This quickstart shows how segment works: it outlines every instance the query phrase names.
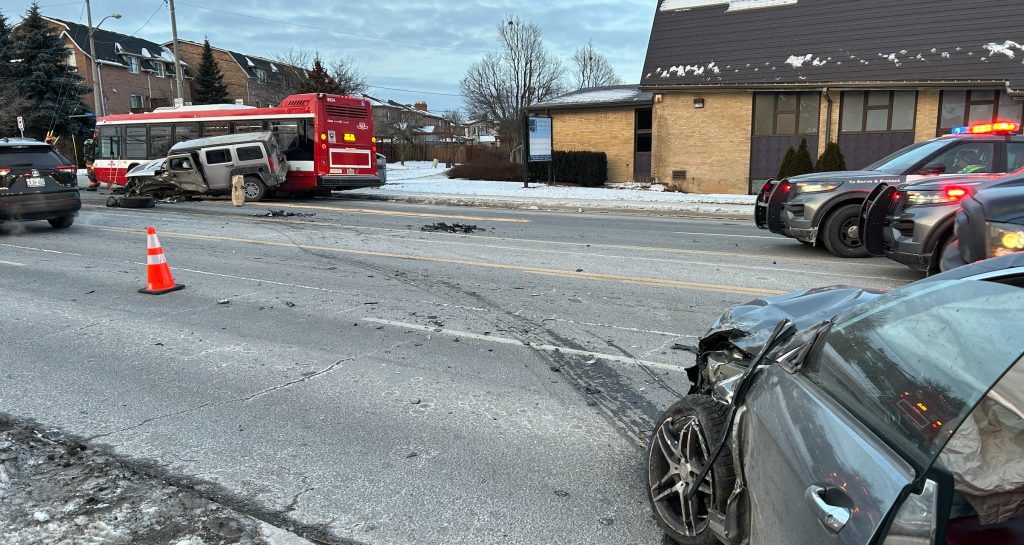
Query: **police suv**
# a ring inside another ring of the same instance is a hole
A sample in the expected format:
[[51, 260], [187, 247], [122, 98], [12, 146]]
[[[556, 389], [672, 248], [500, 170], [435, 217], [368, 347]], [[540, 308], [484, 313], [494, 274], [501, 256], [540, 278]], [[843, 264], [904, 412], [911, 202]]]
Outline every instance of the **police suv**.
[[827, 172], [804, 175], [766, 183], [758, 194], [755, 216], [757, 226], [811, 245], [823, 244], [832, 254], [842, 257], [865, 257], [869, 254], [860, 235], [861, 208], [868, 195], [881, 184], [893, 186], [930, 179], [939, 180], [954, 176], [960, 180], [981, 179], [993, 173], [1006, 173], [1023, 165], [1010, 164], [1019, 155], [1024, 159], [1024, 137], [1019, 134], [1020, 124], [999, 122], [959, 128], [951, 134], [911, 145], [859, 171]]

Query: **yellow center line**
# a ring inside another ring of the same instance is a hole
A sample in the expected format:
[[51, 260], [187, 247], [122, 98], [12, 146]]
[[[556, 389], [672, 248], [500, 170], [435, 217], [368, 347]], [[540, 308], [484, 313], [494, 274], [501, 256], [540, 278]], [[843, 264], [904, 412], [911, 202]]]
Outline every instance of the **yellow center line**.
[[461, 220], [512, 223], [529, 223], [530, 219], [520, 218], [501, 218], [444, 214], [424, 213], [354, 208], [347, 208], [318, 205], [307, 205], [272, 203], [246, 203], [250, 205], [279, 208], [316, 210], [390, 216], [432, 218], [444, 218]]
[[[728, 293], [738, 293], [765, 296], [783, 293], [781, 291], [739, 286], [612, 274], [584, 272], [469, 260], [449, 258], [443, 258], [396, 253], [333, 247], [306, 245], [231, 237], [180, 233], [163, 231], [158, 234], [164, 238], [230, 242], [282, 248], [296, 248], [345, 254], [389, 258], [434, 263], [468, 266], [504, 270], [511, 270], [531, 274], [564, 278], [584, 279], [631, 284]], [[145, 232], [139, 229], [93, 226], [100, 230], [134, 234]]]

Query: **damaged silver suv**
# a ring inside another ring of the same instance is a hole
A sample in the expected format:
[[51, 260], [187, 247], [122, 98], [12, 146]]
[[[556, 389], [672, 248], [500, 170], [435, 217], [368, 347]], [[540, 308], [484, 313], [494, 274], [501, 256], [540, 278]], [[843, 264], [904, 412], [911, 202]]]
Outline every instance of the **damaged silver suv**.
[[667, 535], [680, 544], [818, 545], [823, 544], [939, 545], [1024, 543], [1024, 342], [1024, 255], [1013, 255], [960, 268], [887, 293], [849, 288], [826, 288], [756, 300], [728, 311], [701, 341], [690, 393], [667, 410], [655, 427], [648, 449], [648, 486], [655, 517]]

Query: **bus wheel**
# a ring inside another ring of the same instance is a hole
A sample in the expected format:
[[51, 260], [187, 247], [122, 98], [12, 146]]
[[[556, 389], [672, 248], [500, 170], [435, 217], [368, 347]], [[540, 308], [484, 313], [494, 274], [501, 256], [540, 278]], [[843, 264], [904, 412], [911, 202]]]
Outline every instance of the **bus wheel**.
[[247, 176], [244, 180], [243, 186], [246, 202], [258, 202], [262, 200], [266, 194], [266, 188], [263, 182], [258, 177]]

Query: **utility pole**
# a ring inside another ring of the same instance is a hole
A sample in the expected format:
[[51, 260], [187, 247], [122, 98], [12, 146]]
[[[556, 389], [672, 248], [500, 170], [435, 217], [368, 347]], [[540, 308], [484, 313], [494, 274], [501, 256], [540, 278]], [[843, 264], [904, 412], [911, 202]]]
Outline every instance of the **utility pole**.
[[174, 0], [168, 0], [171, 23], [173, 47], [177, 85], [177, 97], [184, 103], [184, 76], [180, 57], [179, 44], [176, 27], [176, 20], [174, 4]]
[[101, 102], [102, 89], [97, 93], [97, 88], [102, 86], [99, 82], [97, 65], [95, 52], [94, 31], [92, 23], [90, 0], [85, 1], [87, 14], [88, 30], [88, 38], [90, 51], [92, 80], [92, 91], [94, 103], [94, 112], [97, 118], [104, 116], [103, 108]]

